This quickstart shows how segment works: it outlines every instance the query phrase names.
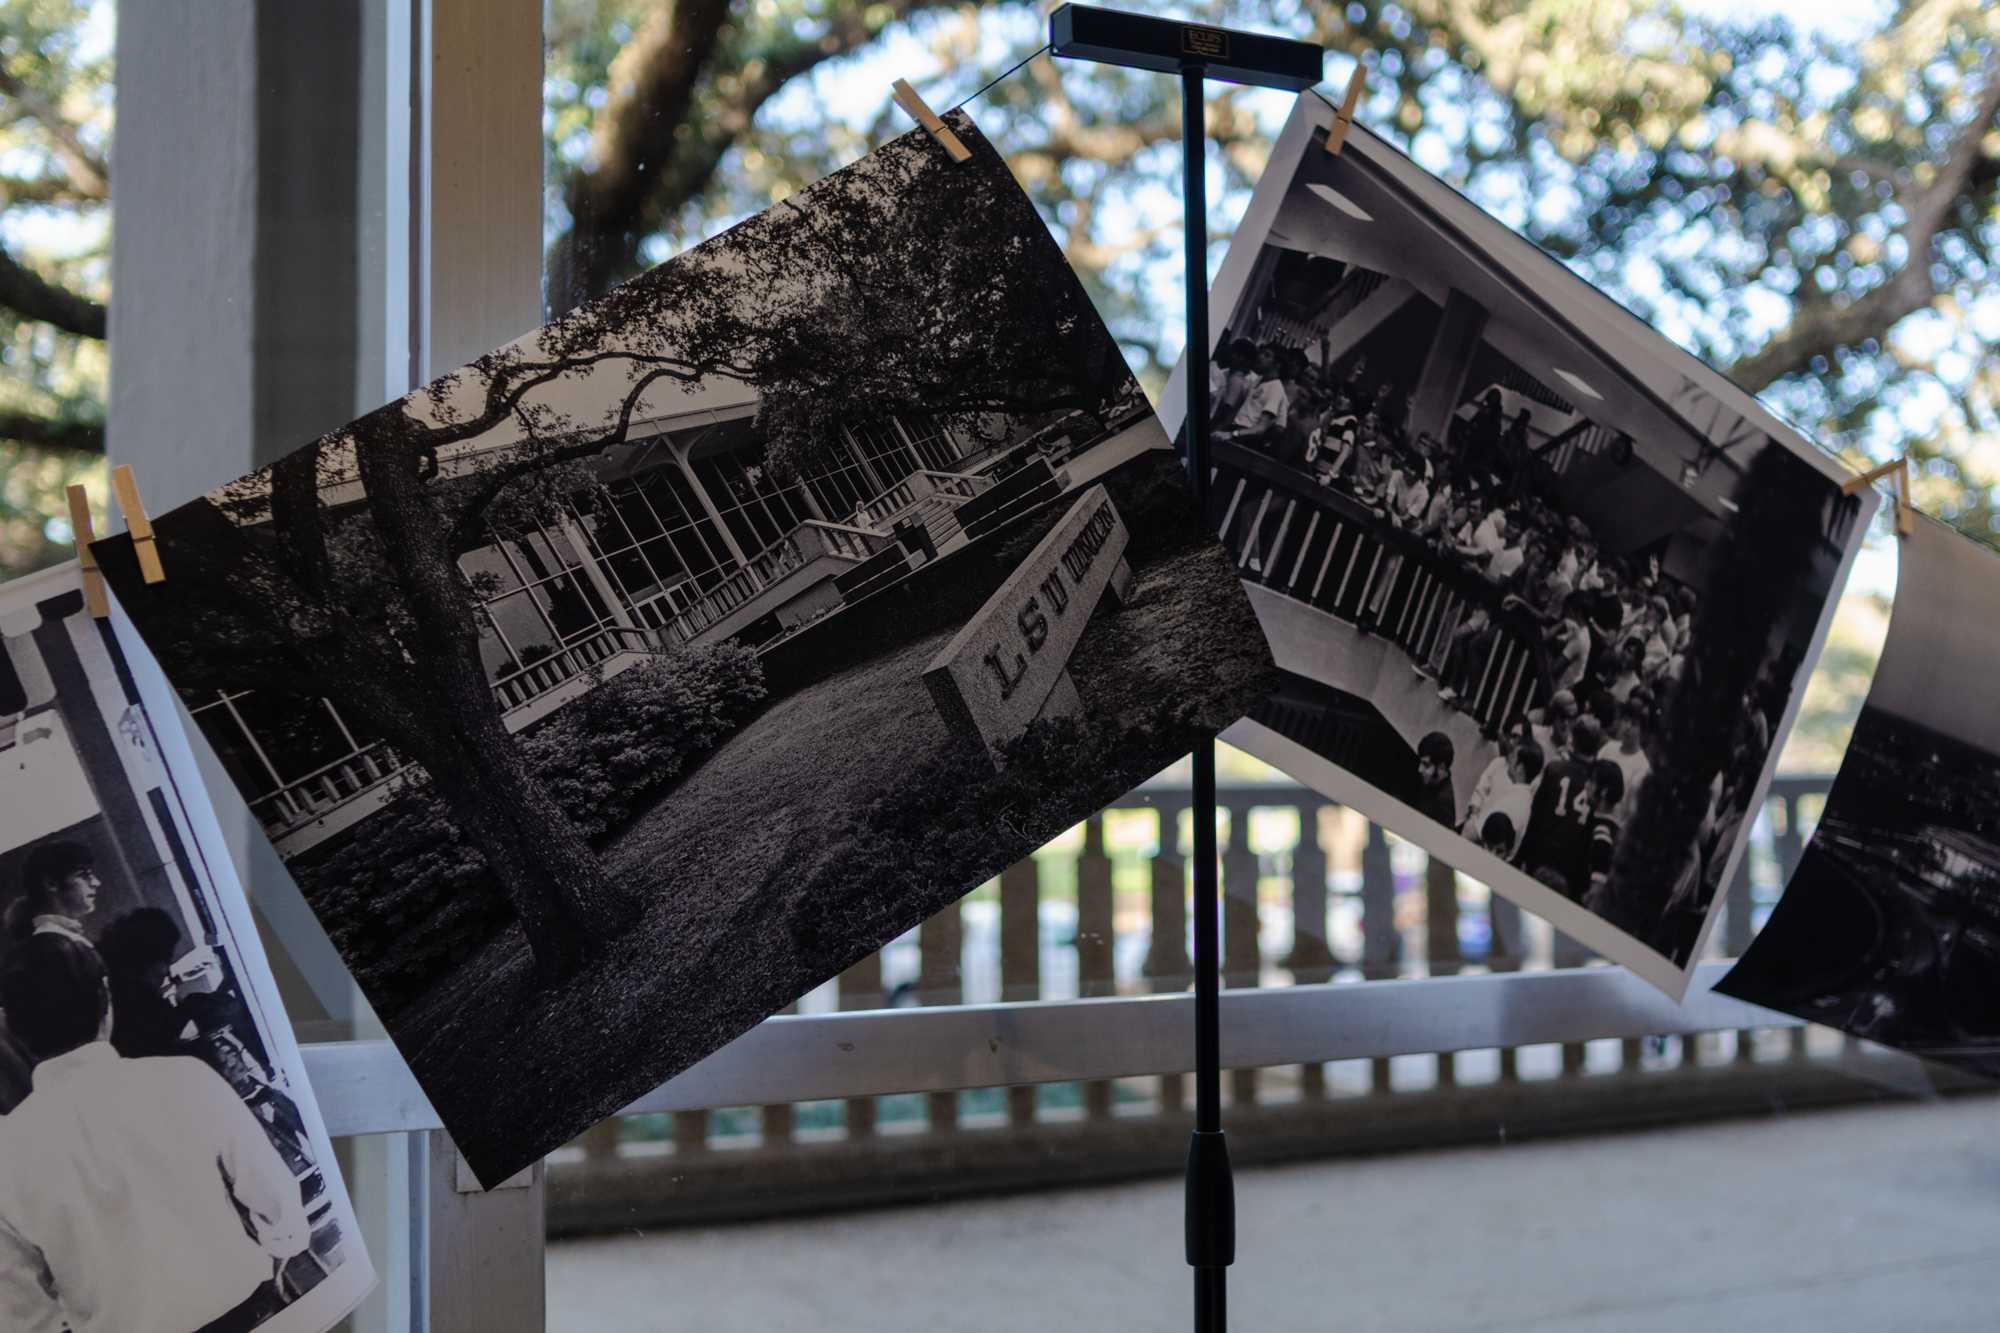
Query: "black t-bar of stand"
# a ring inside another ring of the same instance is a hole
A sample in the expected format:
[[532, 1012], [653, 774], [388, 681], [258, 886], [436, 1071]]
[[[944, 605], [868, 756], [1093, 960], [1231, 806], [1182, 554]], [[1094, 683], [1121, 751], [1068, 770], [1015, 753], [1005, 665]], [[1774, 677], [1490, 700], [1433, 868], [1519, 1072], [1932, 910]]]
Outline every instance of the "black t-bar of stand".
[[[1315, 44], [1069, 4], [1051, 14], [1052, 54], [1180, 75], [1183, 122], [1187, 412], [1183, 434], [1195, 507], [1206, 522], [1209, 486], [1208, 439], [1210, 421], [1204, 86], [1209, 79], [1301, 92], [1322, 80], [1323, 49]], [[1186, 1259], [1194, 1271], [1194, 1327], [1198, 1333], [1223, 1333], [1226, 1328], [1226, 1271], [1235, 1256], [1234, 1182], [1221, 1123], [1219, 1018], [1220, 932], [1214, 746], [1206, 741], [1193, 752], [1194, 936], [1196, 1116], [1186, 1168]]]

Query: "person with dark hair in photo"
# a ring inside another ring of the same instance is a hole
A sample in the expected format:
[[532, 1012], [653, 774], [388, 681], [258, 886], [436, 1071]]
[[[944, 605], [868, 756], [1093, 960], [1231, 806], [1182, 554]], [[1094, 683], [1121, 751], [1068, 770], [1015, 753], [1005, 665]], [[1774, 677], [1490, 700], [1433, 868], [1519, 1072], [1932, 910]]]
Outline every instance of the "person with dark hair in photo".
[[1442, 731], [1431, 731], [1421, 738], [1417, 748], [1417, 791], [1410, 804], [1419, 812], [1447, 828], [1456, 827], [1457, 804], [1452, 784], [1452, 768], [1455, 761], [1455, 748], [1450, 738]]
[[1226, 342], [1216, 352], [1211, 371], [1211, 424], [1217, 427], [1232, 419], [1258, 378], [1256, 374], [1257, 347], [1247, 339], [1239, 337]]
[[1565, 886], [1564, 895], [1579, 901], [1587, 886], [1596, 792], [1596, 751], [1602, 743], [1602, 734], [1593, 716], [1579, 717], [1571, 726], [1572, 743], [1568, 752], [1544, 769], [1532, 802], [1530, 816], [1517, 853], [1517, 863], [1537, 879], [1549, 882], [1542, 871], [1554, 870]]
[[1378, 413], [1372, 409], [1363, 414], [1357, 438], [1353, 464], [1350, 474], [1350, 488], [1355, 498], [1372, 507], [1376, 505], [1389, 480], [1391, 465], [1390, 450], [1393, 441], [1384, 429]]
[[1562, 617], [1548, 632], [1549, 647], [1554, 663], [1553, 691], [1573, 691], [1583, 682], [1591, 659], [1592, 641], [1583, 604], [1586, 599], [1580, 595], [1573, 595], [1563, 609]]
[[1511, 860], [1517, 844], [1516, 822], [1505, 813], [1496, 811], [1486, 816], [1471, 839], [1478, 846], [1502, 860]]
[[1454, 417], [1454, 443], [1462, 454], [1479, 466], [1490, 466], [1492, 453], [1498, 446], [1504, 425], [1503, 408], [1500, 389], [1496, 386], [1489, 386], [1480, 398], [1471, 417]]
[[1516, 834], [1527, 825], [1532, 807], [1532, 800], [1546, 762], [1543, 748], [1532, 738], [1525, 737], [1503, 748], [1482, 773], [1469, 799], [1461, 831], [1487, 845], [1475, 835], [1487, 818], [1496, 813], [1507, 815]]
[[1309, 432], [1303, 459], [1306, 470], [1320, 487], [1328, 487], [1344, 480], [1356, 460], [1361, 422], [1351, 409], [1344, 395], [1336, 391], [1327, 407], [1318, 417], [1318, 424]]
[[1274, 460], [1294, 470], [1305, 470], [1311, 438], [1317, 427], [1324, 401], [1324, 394], [1317, 384], [1316, 375], [1304, 352], [1296, 348], [1285, 348], [1281, 356], [1281, 381], [1288, 397], [1288, 409], [1284, 426], [1270, 443]]
[[1217, 438], [1248, 447], [1265, 447], [1275, 441], [1285, 427], [1289, 418], [1290, 401], [1281, 373], [1283, 358], [1282, 349], [1268, 344], [1259, 349], [1254, 372], [1255, 377], [1235, 413], [1216, 434]]
[[1592, 767], [1592, 813], [1589, 825], [1590, 837], [1587, 868], [1588, 884], [1583, 900], [1585, 907], [1601, 914], [1605, 907], [1602, 896], [1616, 850], [1617, 839], [1622, 831], [1624, 803], [1628, 795], [1625, 772], [1619, 764], [1608, 758], [1599, 758]]
[[1620, 823], [1629, 818], [1636, 803], [1640, 786], [1651, 773], [1652, 765], [1644, 747], [1645, 734], [1648, 724], [1650, 704], [1642, 694], [1634, 694], [1621, 704], [1610, 737], [1599, 752], [1599, 758], [1613, 763], [1621, 770], [1623, 797], [1615, 813]]
[[1581, 709], [1573, 690], [1557, 690], [1552, 692], [1545, 703], [1538, 707], [1529, 709], [1523, 716], [1529, 725], [1530, 735], [1541, 747], [1545, 757], [1552, 757], [1567, 749], [1569, 742], [1569, 728]]
[[181, 951], [181, 931], [168, 912], [147, 906], [121, 916], [103, 931], [98, 947], [108, 975], [115, 1018], [111, 1042], [121, 1054], [130, 1057], [197, 1053], [187, 1044], [207, 1023], [175, 995], [171, 968]]
[[0, 969], [0, 1011], [35, 1061], [31, 1094], [0, 1123], [0, 1326], [14, 1333], [238, 1333], [255, 1328], [287, 1303], [275, 1279], [285, 1261], [307, 1249], [311, 1233], [297, 1182], [253, 1115], [222, 1078], [199, 1060], [183, 1057], [125, 1058], [108, 1042], [115, 1020], [107, 975], [95, 950], [60, 933], [45, 932], [14, 945]]
[[79, 843], [60, 840], [37, 844], [26, 856], [21, 874], [21, 893], [6, 908], [3, 931], [8, 939], [22, 942], [35, 935], [50, 933], [64, 935], [87, 947], [94, 947], [83, 929], [83, 921], [94, 909], [101, 887], [91, 852]]
[[[1412, 446], [1393, 451], [1395, 455], [1380, 502], [1380, 511], [1390, 526], [1401, 531], [1414, 533], [1421, 529], [1430, 504], [1430, 468], [1420, 452]], [[1357, 628], [1366, 633], [1389, 616], [1392, 598], [1400, 591], [1405, 558], [1400, 549], [1390, 548], [1380, 568], [1373, 595], [1357, 622]]]
[[206, 948], [182, 952], [180, 929], [165, 911], [147, 906], [122, 916], [104, 931], [99, 947], [108, 975], [114, 1017], [111, 1043], [126, 1057], [187, 1055], [202, 1059], [220, 1074], [265, 1126], [272, 1141], [296, 1176], [313, 1168], [309, 1135], [294, 1101], [276, 1085], [274, 1071], [254, 1053], [238, 1033], [252, 1028], [235, 997], [217, 988], [222, 968]]

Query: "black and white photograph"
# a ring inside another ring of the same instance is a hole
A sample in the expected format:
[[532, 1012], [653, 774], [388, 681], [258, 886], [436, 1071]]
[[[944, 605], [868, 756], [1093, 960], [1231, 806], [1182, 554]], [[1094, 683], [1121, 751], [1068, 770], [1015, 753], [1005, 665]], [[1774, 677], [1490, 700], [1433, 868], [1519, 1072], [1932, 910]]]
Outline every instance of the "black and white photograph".
[[1232, 244], [1213, 298], [1210, 522], [1251, 595], [1285, 683], [1224, 738], [1389, 827], [1678, 997], [1684, 990], [1768, 779], [1874, 501], [1841, 493], [1841, 469], [1719, 377], [1368, 132], [1357, 129], [1339, 156], [1325, 151], [1326, 105], [1302, 96]]
[[1990, 1077], [2000, 1077], [2000, 708], [1994, 707], [1993, 670], [2000, 644], [2000, 554], [1934, 521], [1919, 519], [1902, 542], [1894, 605], [1884, 651], [1820, 819], [1783, 896], [1743, 957], [1716, 988], [1719, 992]]
[[931, 134], [913, 132], [541, 329], [155, 522], [166, 582], [145, 586], [126, 538], [96, 543], [108, 578], [482, 1181], [499, 1181], [743, 1032], [1170, 764], [1263, 699], [1277, 679], [1246, 594], [1188, 499], [1185, 472], [1110, 334], [1006, 165], [961, 112], [951, 117], [972, 158], [955, 163]]
[[195, 1333], [196, 1329], [319, 1333], [345, 1316], [373, 1285], [373, 1274], [240, 887], [206, 851], [109, 621], [89, 616], [74, 562], [0, 587], [0, 1007], [0, 1327], [31, 1333]]

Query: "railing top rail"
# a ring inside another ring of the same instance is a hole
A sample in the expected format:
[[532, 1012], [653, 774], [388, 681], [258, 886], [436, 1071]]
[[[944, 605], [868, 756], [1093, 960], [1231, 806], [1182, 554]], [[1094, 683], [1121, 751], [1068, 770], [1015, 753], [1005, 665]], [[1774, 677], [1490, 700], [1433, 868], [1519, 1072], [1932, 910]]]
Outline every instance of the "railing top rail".
[[880, 542], [885, 541], [882, 534], [871, 529], [858, 527], [850, 524], [818, 519], [807, 519], [800, 526], [809, 528], [824, 529], [850, 534], [869, 541]]
[[1422, 561], [1427, 572], [1463, 598], [1482, 607], [1499, 629], [1538, 647], [1541, 624], [1524, 610], [1509, 604], [1508, 594], [1468, 566], [1436, 560], [1437, 551], [1428, 541], [1387, 521], [1382, 511], [1341, 491], [1312, 484], [1296, 471], [1239, 445], [1217, 440], [1211, 447], [1220, 470], [1233, 468], [1281, 489], [1286, 496], [1329, 512], [1346, 521], [1367, 528], [1370, 538], [1398, 553]]
[[312, 770], [300, 777], [290, 780], [262, 795], [247, 801], [246, 805], [253, 807], [260, 803], [281, 796], [330, 772], [353, 762], [372, 751], [387, 748], [384, 742], [372, 741], [360, 746], [338, 759]]
[[[1218, 798], [1225, 802], [1240, 801], [1282, 804], [1295, 800], [1329, 804], [1340, 803], [1292, 779], [1281, 776], [1271, 779], [1236, 778], [1219, 781], [1217, 788]], [[1104, 808], [1117, 810], [1142, 808], [1161, 803], [1184, 802], [1192, 800], [1192, 790], [1186, 779], [1176, 775], [1166, 774], [1146, 779], [1133, 789], [1135, 794], [1153, 799], [1135, 801], [1123, 798]], [[1797, 794], [1825, 791], [1832, 786], [1835, 774], [1810, 772], [1806, 773], [1780, 773], [1774, 777], [1771, 790], [1774, 796], [1786, 792]]]
[[[1174, 994], [775, 1016], [633, 1103], [624, 1114], [1184, 1073], [1191, 1066], [1193, 996]], [[1247, 1068], [1549, 1043], [1803, 1025], [1800, 1020], [1712, 993], [1728, 962], [1703, 963], [1685, 1002], [1677, 1004], [1624, 969], [1601, 967], [1227, 991], [1221, 999], [1222, 1049], [1230, 1067]], [[404, 1061], [387, 1040], [307, 1045], [303, 1056], [329, 1130], [335, 1136], [435, 1129], [441, 1124]]]

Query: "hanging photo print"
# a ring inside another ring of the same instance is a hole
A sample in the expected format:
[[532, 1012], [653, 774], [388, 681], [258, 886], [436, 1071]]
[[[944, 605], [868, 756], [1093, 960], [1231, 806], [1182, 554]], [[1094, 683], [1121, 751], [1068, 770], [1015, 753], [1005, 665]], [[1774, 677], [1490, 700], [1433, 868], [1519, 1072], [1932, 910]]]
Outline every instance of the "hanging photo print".
[[1781, 900], [1741, 960], [1716, 988], [1724, 994], [1992, 1077], [2000, 1077], [2000, 742], [2000, 720], [1991, 684], [2000, 638], [2000, 555], [1936, 522], [1920, 519], [1901, 544], [1898, 582], [1886, 645], [1823, 813]]
[[[1284, 677], [1281, 689], [1225, 738], [1427, 849], [1677, 997], [1684, 992], [1874, 502], [1841, 495], [1842, 471], [1719, 376], [1372, 135], [1356, 127], [1337, 157], [1323, 147], [1332, 110], [1311, 94], [1299, 99], [1232, 244], [1213, 293], [1211, 526], [1246, 585]], [[1168, 430], [1181, 428], [1184, 363], [1165, 397]]]
[[242, 891], [200, 824], [208, 816], [198, 789], [185, 802], [161, 750], [175, 719], [144, 707], [139, 685], [107, 622], [86, 614], [78, 567], [72, 563], [0, 587], [0, 1016], [0, 1326], [10, 1330], [109, 1329], [177, 1333], [209, 1327], [317, 1333], [338, 1323], [372, 1288], [373, 1274]]
[[841, 971], [1175, 760], [1267, 694], [1275, 675], [1246, 596], [1193, 512], [1178, 459], [1103, 323], [1003, 161], [961, 114], [953, 124], [975, 153], [955, 164], [927, 133], [913, 133], [587, 305], [248, 477], [155, 520], [167, 582], [142, 585], [128, 540], [97, 543], [110, 579], [482, 1181], [501, 1180]]

